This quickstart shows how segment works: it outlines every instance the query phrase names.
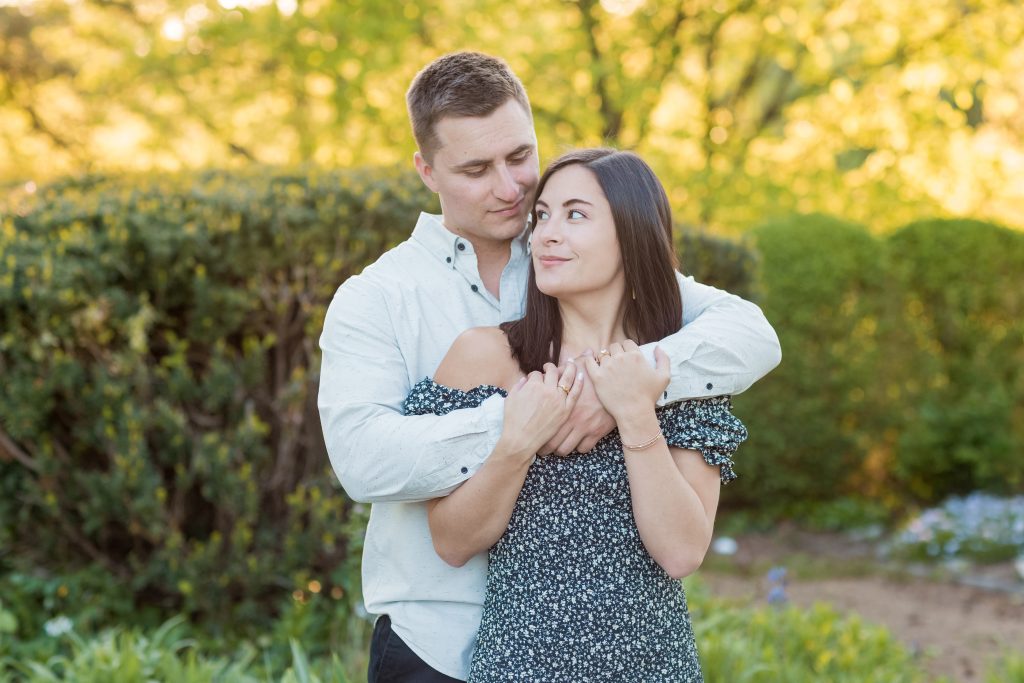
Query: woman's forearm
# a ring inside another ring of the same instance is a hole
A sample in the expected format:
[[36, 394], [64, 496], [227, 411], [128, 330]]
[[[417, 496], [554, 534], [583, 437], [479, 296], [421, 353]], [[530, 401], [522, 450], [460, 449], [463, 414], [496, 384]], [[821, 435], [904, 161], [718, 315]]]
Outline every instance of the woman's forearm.
[[435, 551], [449, 565], [460, 567], [477, 554], [488, 550], [505, 532], [532, 458], [517, 452], [500, 439], [495, 450], [476, 473], [448, 496], [428, 502], [429, 525]]
[[642, 412], [636, 415], [623, 416], [618, 421], [621, 438], [624, 445], [625, 461], [629, 479], [634, 517], [642, 540], [649, 553], [669, 575], [678, 578], [691, 574], [700, 566], [711, 540], [714, 510], [708, 511], [695, 488], [682, 473], [664, 439], [660, 439], [652, 445], [641, 450], [626, 449], [625, 445], [641, 445], [660, 432], [660, 425], [652, 409], [649, 414]]

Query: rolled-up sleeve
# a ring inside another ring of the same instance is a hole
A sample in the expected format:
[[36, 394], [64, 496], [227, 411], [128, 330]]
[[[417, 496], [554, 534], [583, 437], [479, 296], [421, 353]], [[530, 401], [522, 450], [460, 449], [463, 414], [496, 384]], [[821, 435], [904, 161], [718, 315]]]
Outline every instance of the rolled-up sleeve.
[[319, 382], [318, 407], [331, 464], [347, 494], [356, 501], [371, 502], [425, 500], [445, 495], [474, 473], [493, 450], [501, 433], [504, 399], [496, 394], [477, 408], [454, 411], [444, 416], [431, 415], [403, 416], [402, 404], [411, 388], [408, 370], [384, 294], [375, 284], [357, 276], [340, 287], [328, 309], [321, 339], [322, 361]]
[[683, 301], [683, 325], [680, 331], [655, 344], [648, 344], [640, 348], [653, 364], [653, 348], [658, 345], [669, 355], [671, 363], [671, 381], [659, 404], [663, 405], [685, 399], [740, 394], [781, 363], [781, 349], [777, 335], [758, 306], [726, 291], [696, 282], [692, 277], [677, 274]]

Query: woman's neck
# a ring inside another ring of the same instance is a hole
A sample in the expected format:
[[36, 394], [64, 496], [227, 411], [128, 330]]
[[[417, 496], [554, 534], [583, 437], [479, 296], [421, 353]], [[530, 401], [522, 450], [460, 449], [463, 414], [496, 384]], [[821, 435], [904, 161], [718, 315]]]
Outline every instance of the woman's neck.
[[591, 295], [559, 299], [559, 308], [562, 321], [562, 346], [559, 364], [580, 355], [589, 349], [596, 354], [599, 350], [607, 348], [611, 343], [621, 341], [626, 338], [623, 328], [623, 320], [625, 308], [625, 300], [620, 292], [613, 295]]

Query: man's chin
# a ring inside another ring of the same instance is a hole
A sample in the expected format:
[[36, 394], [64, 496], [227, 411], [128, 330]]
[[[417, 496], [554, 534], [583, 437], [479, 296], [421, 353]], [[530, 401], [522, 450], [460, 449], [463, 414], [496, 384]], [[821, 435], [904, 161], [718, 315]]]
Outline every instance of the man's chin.
[[516, 237], [523, 231], [527, 224], [526, 221], [527, 215], [521, 215], [504, 217], [496, 215], [492, 215], [491, 227], [496, 231], [506, 236], [510, 239]]

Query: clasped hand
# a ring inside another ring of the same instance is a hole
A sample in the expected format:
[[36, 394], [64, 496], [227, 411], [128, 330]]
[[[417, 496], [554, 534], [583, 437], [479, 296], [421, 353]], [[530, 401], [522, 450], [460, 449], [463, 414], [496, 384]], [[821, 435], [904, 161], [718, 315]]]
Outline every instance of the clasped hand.
[[584, 373], [580, 395], [569, 417], [538, 452], [542, 455], [556, 454], [563, 456], [575, 452], [588, 453], [600, 440], [614, 429], [617, 422], [627, 415], [645, 412], [653, 409], [670, 380], [670, 359], [658, 346], [655, 350], [656, 367], [651, 367], [635, 342], [628, 340], [616, 343], [599, 353], [599, 358], [590, 350], [575, 360]]

